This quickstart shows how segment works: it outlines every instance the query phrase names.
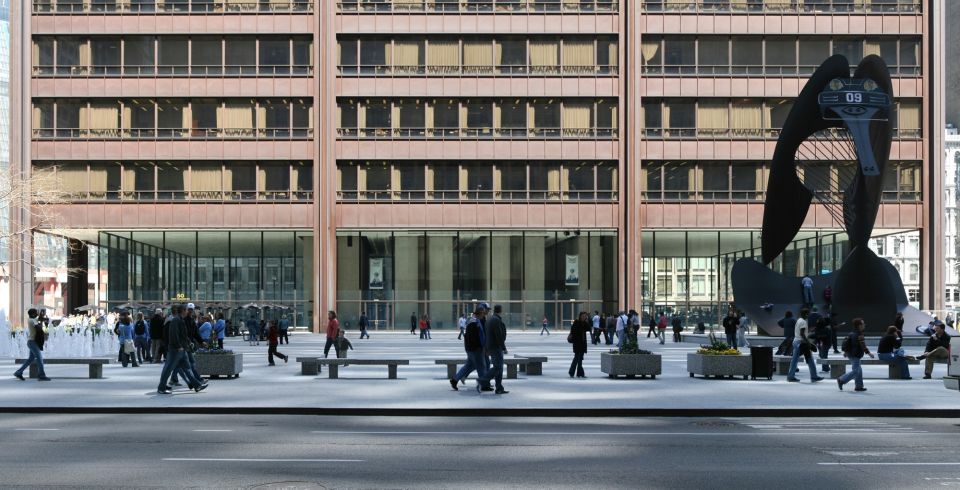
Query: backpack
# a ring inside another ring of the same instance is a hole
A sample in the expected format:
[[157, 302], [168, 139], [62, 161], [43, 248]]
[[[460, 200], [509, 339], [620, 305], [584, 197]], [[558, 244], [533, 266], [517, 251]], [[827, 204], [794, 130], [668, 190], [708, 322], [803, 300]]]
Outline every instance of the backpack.
[[145, 335], [146, 331], [146, 329], [144, 321], [140, 320], [136, 323], [135, 328], [135, 333], [137, 336], [141, 336]]
[[844, 338], [841, 347], [842, 352], [846, 355], [851, 353], [852, 349], [852, 340], [850, 336], [849, 335]]

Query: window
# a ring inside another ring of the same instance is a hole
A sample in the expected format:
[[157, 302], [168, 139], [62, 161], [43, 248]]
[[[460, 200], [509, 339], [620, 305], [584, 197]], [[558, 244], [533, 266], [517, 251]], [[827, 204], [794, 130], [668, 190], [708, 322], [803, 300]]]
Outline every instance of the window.
[[433, 181], [434, 197], [438, 199], [459, 199], [459, 194], [460, 173], [458, 165], [443, 164], [433, 166]]
[[729, 74], [730, 48], [729, 39], [725, 37], [701, 37], [698, 42], [697, 53], [697, 58], [698, 72], [701, 74]]
[[660, 101], [644, 101], [642, 104], [643, 118], [645, 131], [647, 136], [661, 136], [662, 134], [661, 128], [663, 127], [662, 120], [662, 107]]
[[876, 252], [878, 256], [884, 256], [886, 252], [885, 253], [886, 238], [878, 238], [874, 240], [875, 244]]
[[154, 38], [149, 36], [129, 36], [124, 39], [124, 58], [123, 63], [125, 73], [136, 75], [150, 75], [154, 73], [155, 56], [154, 49]]
[[425, 189], [425, 178], [424, 165], [419, 163], [405, 163], [401, 164], [395, 164], [394, 167], [399, 173], [400, 189], [394, 189], [394, 195], [401, 199], [423, 199], [423, 193]]
[[290, 56], [290, 41], [286, 39], [261, 39], [259, 45], [259, 72], [262, 74], [289, 74]]
[[339, 186], [342, 198], [350, 200], [357, 198], [357, 166], [353, 163], [338, 163], [338, 172]]
[[365, 117], [366, 121], [365, 128], [391, 128], [391, 107], [389, 103], [385, 101], [367, 101], [365, 105]]
[[156, 136], [155, 125], [155, 105], [152, 101], [132, 99], [125, 104], [125, 111], [129, 116], [128, 122], [129, 134], [135, 138], [147, 138]]
[[686, 162], [668, 162], [663, 165], [664, 175], [663, 179], [665, 199], [685, 199], [689, 197], [692, 168], [694, 167]]
[[701, 162], [702, 172], [702, 186], [703, 194], [705, 199], [728, 199], [730, 187], [729, 178], [729, 165], [725, 162]]
[[801, 74], [812, 74], [815, 69], [830, 55], [830, 41], [821, 37], [801, 37], [799, 41], [799, 62]]
[[863, 57], [863, 42], [859, 39], [833, 39], [833, 54], [838, 54], [843, 55], [847, 59], [851, 66], [857, 66]]
[[909, 264], [909, 276], [908, 280], [912, 282], [917, 282], [919, 279], [919, 266], [916, 264]]
[[225, 72], [228, 74], [244, 74], [251, 75], [255, 73], [257, 52], [256, 49], [256, 39], [252, 37], [231, 37], [226, 40], [224, 61], [225, 63]]
[[474, 199], [491, 199], [493, 187], [493, 170], [491, 165], [487, 164], [470, 164], [462, 166], [461, 172], [466, 173], [467, 192], [465, 193], [467, 198]]
[[157, 118], [158, 136], [162, 138], [177, 138], [186, 136], [186, 129], [190, 128], [190, 121], [185, 120], [184, 113], [186, 102], [181, 100], [174, 100], [162, 99], [156, 104]]
[[733, 72], [736, 74], [761, 74], [763, 70], [761, 63], [763, 59], [763, 42], [761, 38], [754, 36], [736, 36], [732, 38], [732, 55]]
[[389, 57], [390, 46], [389, 42], [381, 39], [364, 39], [360, 44], [360, 73], [385, 73]]
[[38, 74], [54, 74], [54, 38], [50, 37], [36, 37], [33, 41], [33, 60], [34, 72]]
[[781, 74], [788, 75], [797, 73], [797, 43], [795, 38], [787, 37], [771, 37], [766, 39], [765, 52], [765, 68], [768, 74]]
[[893, 256], [896, 257], [900, 257], [901, 255], [901, 251], [902, 239], [899, 237], [894, 237], [893, 240]]
[[694, 136], [696, 125], [696, 114], [694, 102], [685, 99], [679, 100], [665, 101], [664, 106], [664, 117], [666, 125], [665, 130], [665, 135], [676, 137], [683, 136]]
[[222, 39], [215, 37], [203, 36], [193, 37], [191, 44], [191, 70], [193, 74], [200, 75], [218, 75], [222, 73], [221, 66], [223, 62], [222, 51]]
[[526, 194], [527, 187], [526, 183], [527, 179], [527, 170], [526, 165], [521, 162], [506, 162], [498, 165], [501, 177], [501, 186], [502, 194], [505, 199], [523, 198]]
[[160, 162], [157, 166], [157, 180], [158, 198], [167, 200], [176, 199], [182, 199], [185, 197], [183, 192], [185, 189], [184, 180], [186, 177], [186, 166], [178, 162]]
[[526, 72], [527, 60], [527, 50], [526, 41], [522, 39], [507, 40], [497, 40], [496, 51], [498, 58], [497, 63], [499, 71], [506, 74]]
[[89, 45], [78, 38], [66, 37], [61, 37], [57, 40], [56, 47], [57, 52], [56, 56], [57, 74], [68, 75], [86, 73], [86, 69], [89, 62]]
[[471, 136], [488, 136], [491, 134], [490, 129], [493, 125], [493, 117], [492, 104], [488, 102], [468, 102], [466, 105], [466, 113], [467, 117], [466, 126], [469, 129], [474, 129], [479, 130], [467, 132]]
[[760, 186], [762, 165], [754, 163], [740, 163], [731, 166], [731, 178], [733, 199], [741, 199], [752, 200], [758, 198]]
[[577, 163], [573, 164], [568, 164], [568, 186], [570, 191], [569, 198], [574, 200], [589, 199], [593, 200], [594, 196], [595, 182], [594, 165], [587, 163]]
[[233, 199], [244, 200], [251, 200], [256, 198], [257, 183], [256, 174], [256, 168], [253, 163], [245, 162], [228, 163], [228, 166]]
[[696, 50], [694, 38], [685, 36], [683, 37], [667, 38], [664, 43], [664, 72], [670, 74], [693, 73], [695, 68], [696, 60], [695, 56]]
[[188, 58], [188, 41], [186, 37], [178, 36], [160, 36], [158, 39], [158, 72], [162, 74], [187, 74]]
[[293, 58], [292, 62], [293, 66], [293, 74], [298, 75], [304, 75], [312, 73], [313, 57], [313, 46], [311, 38], [293, 38], [293, 50], [292, 52]]

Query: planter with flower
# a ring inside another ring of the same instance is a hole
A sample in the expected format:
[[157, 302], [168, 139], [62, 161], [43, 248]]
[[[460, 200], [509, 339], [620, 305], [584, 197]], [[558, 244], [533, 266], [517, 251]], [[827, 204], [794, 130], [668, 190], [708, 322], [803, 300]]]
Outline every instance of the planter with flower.
[[632, 328], [628, 328], [622, 346], [618, 349], [613, 349], [607, 352], [601, 352], [601, 371], [609, 377], [614, 378], [621, 376], [632, 378], [639, 376], [643, 378], [649, 376], [652, 380], [662, 373], [662, 365], [661, 356], [639, 348], [636, 333]]
[[752, 373], [752, 364], [750, 355], [743, 355], [736, 349], [729, 346], [725, 343], [712, 339], [711, 345], [702, 347], [695, 353], [687, 353], [687, 366], [690, 377], [697, 375], [708, 377], [712, 376], [719, 377], [728, 377], [741, 376], [746, 380]]
[[194, 354], [196, 362], [196, 368], [200, 375], [215, 378], [222, 376], [230, 378], [239, 376], [243, 369], [243, 357], [242, 353], [236, 353], [227, 349], [205, 348], [203, 349], [198, 349]]

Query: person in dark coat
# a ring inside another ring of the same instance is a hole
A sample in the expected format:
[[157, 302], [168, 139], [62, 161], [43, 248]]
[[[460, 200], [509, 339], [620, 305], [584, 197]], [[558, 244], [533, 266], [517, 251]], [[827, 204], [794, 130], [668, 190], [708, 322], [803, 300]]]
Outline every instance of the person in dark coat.
[[591, 324], [589, 316], [586, 312], [580, 312], [578, 318], [571, 327], [570, 338], [574, 355], [568, 374], [572, 379], [575, 375], [579, 378], [586, 378], [583, 366], [583, 359], [587, 351], [587, 344], [586, 335], [591, 329]]
[[166, 346], [164, 340], [164, 326], [165, 320], [160, 309], [156, 309], [154, 314], [149, 321], [149, 329], [151, 341], [151, 355], [153, 363], [159, 364], [166, 355]]

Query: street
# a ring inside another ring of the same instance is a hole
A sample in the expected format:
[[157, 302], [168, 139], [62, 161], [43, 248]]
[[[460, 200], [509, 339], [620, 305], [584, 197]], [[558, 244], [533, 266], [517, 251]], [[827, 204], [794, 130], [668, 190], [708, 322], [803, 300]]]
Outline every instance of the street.
[[586, 419], [536, 418], [444, 418], [277, 416], [265, 412], [263, 416], [211, 415], [5, 415], [0, 422], [0, 446], [5, 456], [0, 475], [3, 487], [95, 486], [184, 488], [658, 488], [937, 488], [960, 485], [960, 429], [952, 419], [764, 418], [613, 418], [601, 413]]

